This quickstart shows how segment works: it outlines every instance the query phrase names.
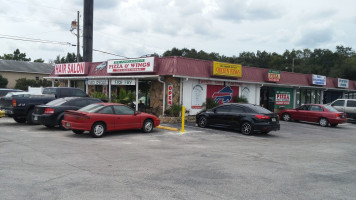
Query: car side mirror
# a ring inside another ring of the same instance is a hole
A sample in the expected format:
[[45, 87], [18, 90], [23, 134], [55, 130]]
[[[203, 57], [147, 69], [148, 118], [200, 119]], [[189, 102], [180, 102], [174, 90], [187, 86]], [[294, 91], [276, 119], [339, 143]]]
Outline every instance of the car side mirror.
[[138, 111], [136, 111], [135, 110], [134, 115], [137, 115], [141, 113]]

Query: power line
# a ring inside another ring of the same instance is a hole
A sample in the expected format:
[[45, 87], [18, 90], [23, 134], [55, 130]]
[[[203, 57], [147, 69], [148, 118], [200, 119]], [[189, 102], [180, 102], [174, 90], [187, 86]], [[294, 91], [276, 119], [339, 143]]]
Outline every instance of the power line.
[[[15, 36], [0, 34], [0, 38], [14, 40], [24, 41], [29, 42], [34, 42], [48, 44], [66, 45], [67, 46], [78, 46], [75, 44], [73, 44], [69, 42], [61, 42], [57, 41], [45, 40], [40, 39], [32, 38], [23, 37]], [[128, 58], [128, 57], [104, 51], [95, 49], [92, 50], [98, 52], [115, 56], [126, 58]], [[83, 47], [82, 45], [81, 47]]]

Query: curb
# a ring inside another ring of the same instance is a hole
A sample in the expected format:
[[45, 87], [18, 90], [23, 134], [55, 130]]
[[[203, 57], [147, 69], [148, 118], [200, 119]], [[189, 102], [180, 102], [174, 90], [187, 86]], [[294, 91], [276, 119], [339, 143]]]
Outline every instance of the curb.
[[176, 131], [181, 131], [177, 128], [176, 128], [164, 126], [158, 125], [160, 126], [155, 127], [158, 128], [167, 130]]

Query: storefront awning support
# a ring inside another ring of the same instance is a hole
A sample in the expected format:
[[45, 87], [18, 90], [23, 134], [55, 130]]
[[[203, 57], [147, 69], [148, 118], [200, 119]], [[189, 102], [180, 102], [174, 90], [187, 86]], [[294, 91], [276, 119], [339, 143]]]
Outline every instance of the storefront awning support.
[[136, 107], [136, 111], [138, 111], [138, 98], [139, 86], [139, 82], [137, 78], [135, 79], [136, 91], [136, 104], [135, 102], [136, 106], [134, 107]]

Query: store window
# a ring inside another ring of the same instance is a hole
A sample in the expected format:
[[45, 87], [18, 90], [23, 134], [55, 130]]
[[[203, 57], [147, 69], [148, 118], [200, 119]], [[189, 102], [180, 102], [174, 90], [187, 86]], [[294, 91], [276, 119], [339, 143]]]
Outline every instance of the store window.
[[321, 103], [321, 90], [305, 89], [297, 89], [296, 92], [296, 105], [297, 107], [303, 105], [303, 104], [312, 103], [318, 104]]

